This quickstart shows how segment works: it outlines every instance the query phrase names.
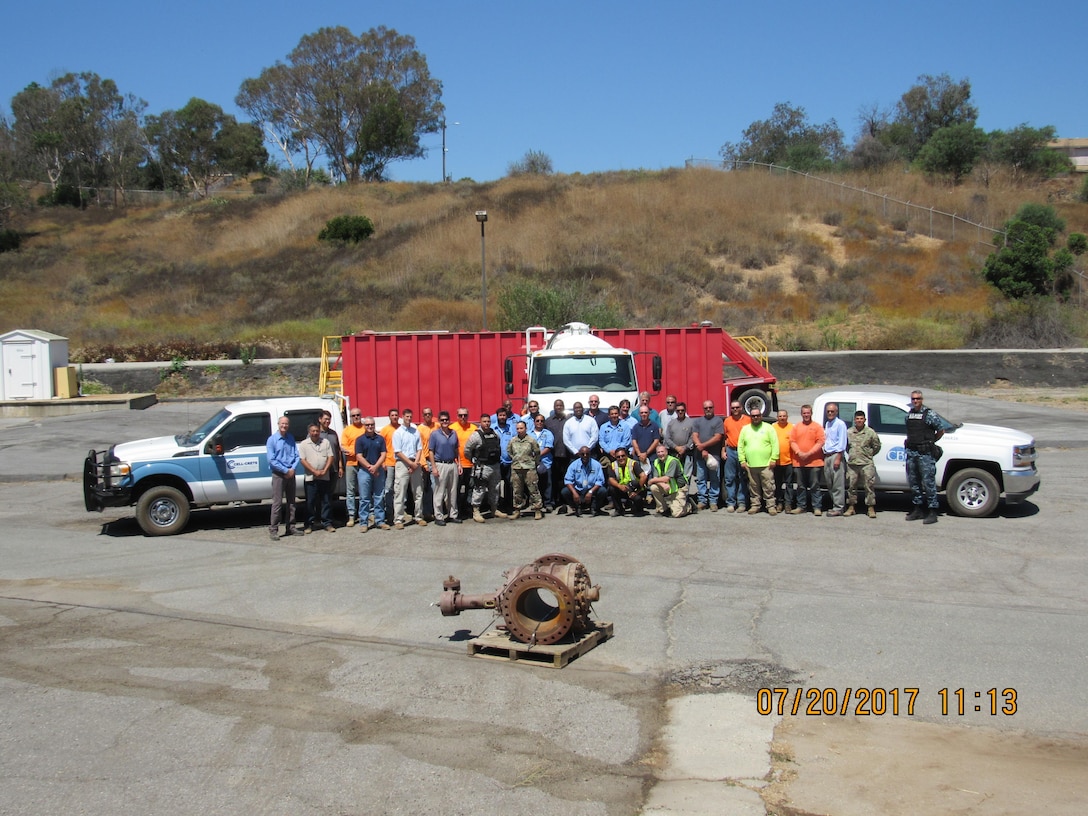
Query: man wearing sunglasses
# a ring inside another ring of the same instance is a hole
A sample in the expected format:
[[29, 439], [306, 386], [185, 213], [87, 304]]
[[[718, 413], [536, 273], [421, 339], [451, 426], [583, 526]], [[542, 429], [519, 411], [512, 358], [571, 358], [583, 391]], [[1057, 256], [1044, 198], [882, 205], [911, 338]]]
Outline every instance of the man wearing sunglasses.
[[916, 390], [911, 392], [911, 403], [906, 420], [907, 435], [905, 440], [907, 477], [911, 488], [913, 509], [906, 517], [907, 521], [922, 520], [924, 524], [936, 523], [938, 519], [938, 502], [935, 478], [937, 461], [941, 452], [936, 443], [943, 436], [944, 432], [939, 416], [933, 411], [925, 406], [922, 391]]
[[341, 447], [344, 457], [344, 477], [346, 486], [347, 526], [352, 528], [355, 524], [358, 513], [358, 467], [356, 453], [356, 441], [365, 431], [363, 424], [361, 410], [353, 407], [350, 411], [350, 423], [343, 431], [341, 435]]
[[458, 481], [458, 517], [463, 518], [469, 517], [471, 510], [471, 493], [472, 463], [465, 453], [465, 445], [478, 428], [476, 424], [469, 421], [469, 411], [466, 407], [462, 407], [457, 410], [457, 419], [451, 426], [458, 439], [458, 449], [460, 453], [460, 466]]
[[724, 440], [721, 476], [726, 494], [725, 503], [727, 512], [744, 511], [749, 503], [749, 489], [747, 476], [740, 463], [738, 451], [740, 433], [743, 428], [751, 423], [750, 417], [744, 413], [740, 401], [732, 400], [730, 404], [730, 412], [723, 422]]

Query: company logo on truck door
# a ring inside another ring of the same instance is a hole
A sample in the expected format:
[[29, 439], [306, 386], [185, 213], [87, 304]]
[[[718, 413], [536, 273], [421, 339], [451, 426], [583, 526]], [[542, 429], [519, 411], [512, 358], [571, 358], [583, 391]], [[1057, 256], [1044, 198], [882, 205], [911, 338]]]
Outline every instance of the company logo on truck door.
[[907, 458], [906, 449], [901, 446], [897, 446], [888, 450], [886, 457], [888, 461], [899, 462], [905, 462]]
[[226, 458], [226, 464], [227, 470], [234, 474], [243, 473], [256, 473], [260, 472], [260, 460], [256, 457], [239, 457], [235, 458]]

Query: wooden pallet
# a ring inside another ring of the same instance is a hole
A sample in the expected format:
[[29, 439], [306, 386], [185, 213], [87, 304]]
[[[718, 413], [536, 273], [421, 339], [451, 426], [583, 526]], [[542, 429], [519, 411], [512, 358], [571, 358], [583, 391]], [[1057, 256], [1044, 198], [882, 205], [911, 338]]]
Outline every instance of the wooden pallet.
[[496, 660], [521, 661], [554, 668], [563, 668], [572, 660], [589, 651], [602, 642], [613, 636], [613, 622], [594, 622], [594, 628], [570, 642], [562, 642], [551, 645], [530, 645], [516, 641], [505, 631], [490, 631], [468, 642], [468, 651], [471, 656]]

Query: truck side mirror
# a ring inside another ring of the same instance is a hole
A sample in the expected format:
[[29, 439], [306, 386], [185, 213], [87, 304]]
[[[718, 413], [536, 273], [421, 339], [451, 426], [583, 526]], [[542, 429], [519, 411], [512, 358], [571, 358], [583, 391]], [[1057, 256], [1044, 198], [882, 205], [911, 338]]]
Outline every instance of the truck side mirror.
[[652, 362], [652, 369], [653, 389], [655, 393], [661, 391], [662, 369], [662, 358], [658, 355], [654, 355]]
[[514, 376], [513, 359], [507, 358], [504, 362], [504, 376], [507, 387], [506, 394], [513, 394], [512, 387]]
[[508, 381], [505, 385], [505, 395], [510, 396], [514, 394], [514, 388], [513, 383]]

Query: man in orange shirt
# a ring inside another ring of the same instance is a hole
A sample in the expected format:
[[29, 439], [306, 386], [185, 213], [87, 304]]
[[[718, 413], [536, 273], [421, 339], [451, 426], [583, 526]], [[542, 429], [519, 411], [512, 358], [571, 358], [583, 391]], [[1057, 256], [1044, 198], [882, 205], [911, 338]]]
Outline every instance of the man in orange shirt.
[[358, 512], [359, 499], [358, 494], [357, 460], [355, 450], [356, 439], [363, 434], [365, 430], [362, 421], [362, 414], [360, 408], [350, 408], [350, 423], [343, 431], [341, 435], [341, 449], [344, 455], [346, 488], [346, 501], [348, 518], [346, 526], [351, 527], [355, 525]]
[[725, 417], [723, 424], [725, 437], [722, 460], [722, 476], [727, 513], [737, 512], [738, 506], [741, 511], [746, 510], [749, 502], [747, 476], [740, 464], [738, 450], [740, 432], [743, 427], [751, 423], [750, 417], [743, 413], [742, 407], [739, 401], [731, 400], [729, 416]]
[[822, 516], [820, 484], [820, 474], [824, 465], [823, 448], [825, 437], [823, 427], [812, 420], [812, 406], [807, 404], [801, 407], [802, 422], [795, 424], [790, 434], [790, 448], [797, 477], [797, 487], [796, 494], [797, 506], [788, 513], [797, 514], [806, 512], [810, 504], [816, 516]]
[[434, 417], [432, 408], [425, 406], [422, 410], [422, 420], [417, 427], [420, 435], [424, 453], [424, 487], [422, 517], [429, 521], [433, 520], [433, 480], [430, 475], [433, 469], [433, 465], [429, 445], [429, 435], [440, 426]]
[[395, 470], [396, 458], [393, 443], [393, 435], [400, 426], [400, 414], [398, 408], [391, 408], [388, 413], [389, 423], [380, 430], [379, 434], [385, 440], [386, 448], [385, 466], [386, 470], [386, 476], [385, 491], [382, 499], [385, 505], [386, 519], [394, 520]]
[[788, 420], [788, 413], [784, 408], [777, 411], [777, 422], [772, 426], [778, 436], [780, 455], [775, 471], [777, 510], [781, 513], [792, 509], [794, 502], [794, 493], [793, 460], [790, 448], [790, 436], [793, 426]]
[[457, 502], [459, 510], [458, 518], [467, 518], [471, 516], [471, 508], [470, 504], [471, 492], [472, 462], [464, 455], [465, 444], [478, 427], [475, 423], [469, 422], [469, 411], [465, 406], [457, 409], [457, 421], [451, 424], [451, 428], [458, 437], [458, 448], [462, 471], [459, 477]]

